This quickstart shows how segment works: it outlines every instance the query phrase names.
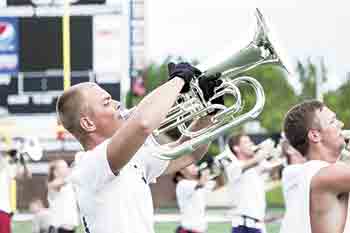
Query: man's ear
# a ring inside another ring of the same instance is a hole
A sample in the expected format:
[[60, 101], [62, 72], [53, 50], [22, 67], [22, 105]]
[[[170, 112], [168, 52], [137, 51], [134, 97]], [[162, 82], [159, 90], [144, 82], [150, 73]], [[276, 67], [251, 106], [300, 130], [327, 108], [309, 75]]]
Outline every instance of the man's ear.
[[311, 143], [312, 142], [316, 143], [321, 141], [321, 135], [319, 131], [317, 130], [311, 129], [311, 131], [310, 129], [308, 133], [307, 137], [308, 135], [308, 139]]
[[80, 125], [84, 131], [88, 132], [92, 132], [92, 131], [96, 130], [96, 127], [93, 121], [92, 121], [87, 117], [81, 117], [80, 120]]

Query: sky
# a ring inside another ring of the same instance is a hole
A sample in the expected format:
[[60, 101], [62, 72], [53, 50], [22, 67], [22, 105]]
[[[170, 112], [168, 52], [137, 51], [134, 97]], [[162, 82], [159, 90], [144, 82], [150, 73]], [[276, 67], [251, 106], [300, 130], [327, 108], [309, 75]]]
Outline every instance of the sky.
[[[250, 35], [253, 30], [256, 21], [254, 17], [254, 9], [258, 6], [271, 25], [273, 31], [286, 53], [291, 63], [295, 67], [298, 60], [304, 61], [310, 57], [313, 62], [319, 63], [322, 57], [328, 69], [329, 82], [324, 85], [324, 89], [336, 87], [346, 79], [346, 73], [350, 71], [349, 55], [350, 51], [350, 29], [349, 25], [350, 19], [350, 3], [346, 1], [337, 1], [336, 5], [333, 1], [325, 0], [321, 1], [313, 0], [286, 0], [282, 1], [264, 0], [257, 1], [249, 0], [236, 1], [232, 0], [176, 0], [148, 0], [146, 7], [147, 27], [147, 45], [148, 55], [151, 60], [161, 62], [168, 55], [181, 56], [189, 60], [196, 59], [203, 62], [223, 51], [227, 51], [236, 45], [244, 45], [252, 39]], [[295, 78], [291, 78], [294, 84]]]

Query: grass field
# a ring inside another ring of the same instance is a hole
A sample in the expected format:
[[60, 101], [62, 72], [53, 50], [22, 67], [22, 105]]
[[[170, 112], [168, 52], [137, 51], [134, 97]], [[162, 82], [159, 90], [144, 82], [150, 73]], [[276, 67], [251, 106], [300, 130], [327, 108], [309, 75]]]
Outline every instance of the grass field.
[[[231, 233], [231, 227], [230, 223], [211, 223], [209, 224], [208, 233]], [[169, 222], [165, 222], [163, 223], [159, 223], [155, 225], [155, 229], [156, 233], [174, 233], [177, 226], [177, 223]], [[267, 228], [267, 232], [270, 233], [278, 233], [279, 231], [279, 224], [268, 224]]]
[[[282, 215], [284, 211], [283, 205], [283, 198], [282, 191], [280, 186], [276, 186], [276, 187], [269, 191], [266, 196], [268, 209], [267, 210], [267, 217], [271, 218]], [[208, 233], [231, 233], [231, 225], [229, 222], [221, 223], [215, 223], [209, 222], [208, 229]], [[155, 224], [155, 233], [174, 233], [176, 228], [179, 224], [176, 222], [161, 222]], [[14, 222], [13, 227], [13, 233], [31, 233], [31, 222]], [[274, 221], [267, 224], [267, 233], [279, 233], [280, 225], [279, 221]], [[178, 210], [174, 208], [162, 208], [154, 210], [158, 214], [162, 214], [177, 213]], [[208, 214], [223, 214], [227, 211], [225, 209], [211, 208], [207, 210]], [[75, 233], [84, 233], [83, 229], [79, 227], [79, 230]]]
[[[177, 226], [177, 223], [173, 222], [163, 222], [161, 223], [157, 223], [155, 226], [155, 232], [158, 233], [174, 233]], [[210, 223], [209, 226], [208, 233], [230, 233], [231, 231], [231, 225], [228, 223]], [[13, 233], [31, 233], [31, 223], [29, 222], [15, 222], [13, 226]], [[267, 232], [270, 233], [278, 233], [279, 231], [279, 224], [275, 223], [271, 224], [267, 224]], [[82, 229], [78, 229], [80, 230], [76, 232], [78, 233], [84, 233]]]

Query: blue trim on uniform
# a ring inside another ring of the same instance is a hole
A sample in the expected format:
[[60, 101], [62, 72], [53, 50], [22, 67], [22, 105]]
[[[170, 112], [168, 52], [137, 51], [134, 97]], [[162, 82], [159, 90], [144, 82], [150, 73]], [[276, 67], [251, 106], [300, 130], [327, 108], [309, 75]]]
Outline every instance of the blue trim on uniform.
[[257, 228], [253, 228], [242, 225], [236, 227], [232, 227], [232, 233], [262, 233], [262, 230]]

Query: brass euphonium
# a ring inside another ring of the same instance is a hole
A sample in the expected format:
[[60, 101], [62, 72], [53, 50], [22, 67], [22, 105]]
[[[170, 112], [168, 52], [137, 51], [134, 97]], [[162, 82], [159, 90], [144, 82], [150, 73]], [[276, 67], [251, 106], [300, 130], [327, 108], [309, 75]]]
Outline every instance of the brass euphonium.
[[[234, 127], [250, 119], [254, 119], [260, 114], [263, 109], [265, 101], [264, 89], [256, 79], [244, 75], [244, 72], [250, 71], [265, 64], [273, 64], [283, 68], [288, 72], [290, 72], [284, 60], [281, 59], [280, 52], [277, 48], [268, 26], [260, 11], [257, 8], [255, 14], [257, 22], [257, 28], [253, 40], [244, 48], [236, 52], [232, 53], [232, 55], [218, 63], [209, 65], [199, 65], [198, 68], [204, 73], [199, 77], [193, 79], [190, 85], [191, 89], [188, 93], [179, 95], [175, 105], [170, 110], [167, 117], [162, 123], [160, 127], [152, 133], [156, 137], [173, 129], [177, 128], [182, 135], [190, 138], [189, 140], [176, 147], [171, 148], [159, 146], [160, 153], [159, 158], [167, 160], [175, 159], [183, 154], [192, 153], [198, 146], [208, 143], [225, 133], [231, 132]], [[209, 77], [217, 73], [221, 73], [222, 84], [215, 89], [215, 94], [206, 102], [198, 83], [199, 79]], [[256, 96], [254, 105], [251, 110], [237, 116], [243, 106], [242, 94], [239, 88], [241, 84], [248, 84], [254, 91]], [[188, 123], [194, 121], [206, 116], [214, 110], [219, 110], [216, 114], [211, 117], [212, 126], [196, 131], [192, 131]], [[213, 104], [211, 101], [219, 97], [228, 95], [232, 96], [235, 101], [231, 106], [227, 107], [225, 105]]]

